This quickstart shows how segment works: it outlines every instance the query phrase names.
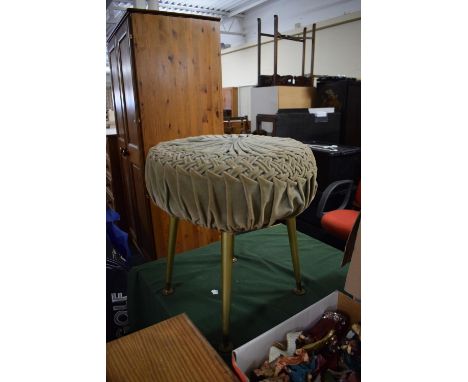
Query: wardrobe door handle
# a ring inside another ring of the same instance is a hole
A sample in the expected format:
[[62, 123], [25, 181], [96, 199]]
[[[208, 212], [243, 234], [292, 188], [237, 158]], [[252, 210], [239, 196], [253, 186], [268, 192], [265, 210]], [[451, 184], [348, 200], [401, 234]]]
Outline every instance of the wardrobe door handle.
[[129, 155], [129, 152], [127, 147], [120, 147], [120, 151], [121, 155], [125, 157]]

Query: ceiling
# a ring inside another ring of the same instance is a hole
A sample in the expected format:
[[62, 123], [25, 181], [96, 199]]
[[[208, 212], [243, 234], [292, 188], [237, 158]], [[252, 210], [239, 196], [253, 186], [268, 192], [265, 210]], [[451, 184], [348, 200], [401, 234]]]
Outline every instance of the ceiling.
[[[188, 13], [224, 18], [233, 17], [242, 17], [245, 12], [270, 0], [203, 0], [181, 1], [155, 0], [150, 3], [157, 3], [160, 11]], [[107, 25], [106, 30], [108, 36], [125, 12], [126, 8], [134, 7], [136, 1], [132, 0], [106, 0], [107, 5], [106, 20]]]

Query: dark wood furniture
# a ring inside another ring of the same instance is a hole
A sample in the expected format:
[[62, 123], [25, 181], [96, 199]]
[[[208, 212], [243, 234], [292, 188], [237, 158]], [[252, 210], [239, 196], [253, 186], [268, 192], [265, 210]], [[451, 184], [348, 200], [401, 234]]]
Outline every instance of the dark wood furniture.
[[277, 115], [275, 114], [257, 114], [256, 119], [256, 132], [259, 133], [262, 129], [262, 122], [271, 122], [272, 124], [272, 131], [271, 135], [276, 137], [276, 127]]
[[250, 121], [248, 121], [248, 116], [241, 116], [237, 117], [224, 117], [224, 134], [247, 134], [251, 132], [250, 125]]
[[226, 111], [230, 111], [229, 114], [230, 117], [234, 117], [238, 116], [238, 88], [236, 87], [229, 87], [225, 88], [222, 88], [223, 102], [223, 110]]
[[361, 146], [361, 81], [353, 78], [326, 76], [321, 76], [317, 82], [317, 102], [320, 107], [334, 107], [336, 111], [341, 113], [341, 121], [340, 144], [354, 146]]
[[[166, 257], [169, 219], [167, 214], [151, 203], [145, 187], [145, 159], [149, 149], [160, 142], [190, 136], [223, 133], [219, 19], [199, 16], [135, 9], [128, 9], [126, 13], [106, 42], [110, 62], [115, 114], [118, 135], [119, 157], [124, 198], [123, 209], [119, 213], [127, 216], [129, 238], [147, 259]], [[218, 239], [219, 235], [214, 231], [195, 226], [187, 222], [180, 222], [176, 251], [181, 252], [207, 244]]]
[[119, 147], [117, 133], [112, 129], [106, 129], [106, 205], [120, 213], [120, 220], [118, 224], [122, 229], [127, 230], [128, 226], [126, 220], [123, 196], [123, 188], [121, 176], [119, 156]]
[[[257, 53], [258, 51], [257, 63], [258, 81], [257, 86], [275, 86], [279, 85], [300, 86], [313, 86], [314, 76], [315, 37], [316, 33], [316, 25], [314, 22], [312, 29], [312, 37], [307, 37], [307, 28], [303, 27], [302, 37], [281, 34], [278, 30], [278, 16], [274, 15], [274, 34], [263, 33], [261, 30], [261, 19], [257, 17], [258, 29]], [[302, 44], [302, 67], [301, 76], [284, 75], [286, 76], [278, 75], [278, 43], [281, 39], [299, 42]], [[273, 49], [274, 55], [273, 76], [261, 75], [261, 54], [262, 36], [273, 38]], [[307, 39], [312, 39], [311, 48], [312, 48], [311, 55], [310, 77], [305, 77], [305, 61], [306, 43]]]
[[167, 320], [107, 343], [106, 379], [110, 382], [161, 381], [169, 382], [190, 381], [220, 382], [225, 381], [239, 381], [233, 373], [190, 320], [186, 314], [181, 314]]

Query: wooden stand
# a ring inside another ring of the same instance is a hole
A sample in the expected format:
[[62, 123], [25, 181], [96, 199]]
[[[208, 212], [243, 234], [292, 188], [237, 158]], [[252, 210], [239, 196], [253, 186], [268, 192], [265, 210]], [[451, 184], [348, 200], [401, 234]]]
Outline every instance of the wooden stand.
[[[299, 37], [281, 34], [278, 30], [278, 16], [274, 14], [274, 34], [261, 33], [261, 19], [257, 18], [258, 26], [258, 86], [270, 86], [283, 85], [304, 86], [308, 85], [313, 86], [314, 55], [315, 49], [315, 41], [316, 23], [313, 24], [312, 35], [311, 39], [312, 41], [311, 66], [311, 71], [309, 79], [305, 77], [305, 62], [306, 42], [308, 38], [306, 35], [307, 30], [304, 26], [302, 37]], [[303, 47], [302, 52], [302, 76], [293, 76], [289, 75], [283, 76], [278, 75], [277, 71], [278, 63], [278, 40], [284, 39], [302, 43]], [[271, 37], [273, 38], [274, 46], [274, 71], [273, 76], [261, 76], [261, 36]]]
[[250, 133], [250, 125], [248, 120], [248, 116], [241, 116], [237, 117], [225, 117], [224, 120], [224, 133], [227, 134], [246, 134]]

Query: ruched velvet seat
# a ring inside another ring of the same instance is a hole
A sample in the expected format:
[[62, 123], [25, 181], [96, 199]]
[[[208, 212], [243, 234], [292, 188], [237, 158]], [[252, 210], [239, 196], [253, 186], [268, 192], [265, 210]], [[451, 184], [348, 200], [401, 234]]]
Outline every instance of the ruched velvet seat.
[[292, 139], [251, 135], [224, 135], [222, 136], [200, 136], [160, 143], [149, 151], [146, 167], [146, 179], [148, 191], [153, 201], [172, 216], [189, 221], [195, 224], [228, 232], [240, 232], [252, 230], [272, 225], [278, 220], [297, 215], [309, 206], [317, 190], [315, 160], [311, 151], [306, 145]]
[[173, 261], [178, 219], [187, 220], [197, 225], [218, 229], [222, 234], [222, 280], [223, 316], [223, 349], [228, 349], [230, 294], [234, 234], [269, 226], [280, 220], [285, 219], [287, 224], [293, 265], [296, 281], [296, 294], [304, 294], [301, 282], [296, 238], [295, 217], [309, 206], [315, 195], [317, 187], [316, 179], [317, 171], [315, 160], [309, 147], [293, 139], [252, 135], [207, 135], [162, 142], [150, 149], [147, 156], [145, 172], [147, 189], [152, 201], [169, 214], [171, 219], [165, 294], [173, 293], [171, 282]]

